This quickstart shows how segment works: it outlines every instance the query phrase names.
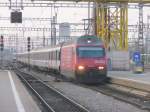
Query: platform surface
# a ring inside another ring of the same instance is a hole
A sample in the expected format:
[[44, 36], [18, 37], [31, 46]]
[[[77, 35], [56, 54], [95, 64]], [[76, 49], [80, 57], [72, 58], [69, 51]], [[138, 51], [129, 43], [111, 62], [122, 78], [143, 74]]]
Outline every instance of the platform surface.
[[0, 100], [1, 98], [0, 103], [0, 112], [41, 112], [40, 110], [33, 99], [32, 98], [26, 89], [15, 74], [13, 72], [5, 70], [0, 70]]
[[147, 92], [147, 89], [150, 93], [150, 73], [149, 71], [145, 71], [147, 72], [136, 74], [138, 73], [134, 73], [131, 71], [109, 71], [108, 74], [108, 78], [109, 76], [112, 80], [112, 81], [117, 83], [117, 84], [121, 83], [120, 84], [129, 86], [139, 89], [146, 90]]
[[138, 81], [142, 81], [150, 84], [150, 72], [140, 73], [134, 73], [131, 71], [109, 71], [108, 74], [109, 77], [118, 77], [122, 78], [135, 80]]

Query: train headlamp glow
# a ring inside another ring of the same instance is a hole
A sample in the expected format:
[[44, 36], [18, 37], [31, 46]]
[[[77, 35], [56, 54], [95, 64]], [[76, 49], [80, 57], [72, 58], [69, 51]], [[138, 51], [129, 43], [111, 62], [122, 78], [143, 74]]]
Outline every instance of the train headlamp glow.
[[79, 71], [80, 70], [84, 70], [85, 68], [86, 67], [79, 65], [81, 66], [78, 66]]
[[88, 40], [87, 43], [91, 43], [91, 40]]
[[98, 68], [99, 70], [103, 70], [105, 68], [103, 66], [99, 66]]

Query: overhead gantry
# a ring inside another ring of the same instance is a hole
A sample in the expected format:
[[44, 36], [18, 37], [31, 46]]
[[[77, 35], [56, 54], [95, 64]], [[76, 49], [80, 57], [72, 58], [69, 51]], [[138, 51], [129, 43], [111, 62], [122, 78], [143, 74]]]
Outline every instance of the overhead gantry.
[[128, 3], [139, 3], [139, 13], [139, 30], [138, 43], [137, 47], [142, 53], [143, 51], [144, 42], [143, 37], [143, 9], [142, 4], [146, 3], [150, 3], [150, 0], [96, 0], [96, 8], [95, 13], [96, 11], [95, 17], [96, 23], [95, 28], [96, 26], [96, 34], [104, 40], [105, 44], [108, 49], [123, 50], [128, 50]]
[[108, 49], [112, 48], [114, 49], [127, 50], [128, 46], [128, 10], [127, 3], [123, 3], [124, 6], [122, 7], [120, 2], [120, 6], [114, 7], [113, 8], [105, 6], [106, 2], [105, 4], [101, 3], [97, 3], [98, 7], [97, 5], [95, 12], [96, 12], [95, 21], [96, 19], [96, 34], [104, 40], [105, 44]]
[[[64, 1], [83, 2], [94, 2], [95, 4], [95, 31], [96, 35], [103, 39], [107, 48], [109, 49], [122, 50], [128, 50], [128, 3], [139, 3], [141, 4], [150, 3], [150, 0], [48, 0], [51, 1]], [[142, 36], [143, 30], [143, 21], [140, 21], [143, 15], [141, 13], [141, 18], [139, 15], [139, 43], [140, 43], [139, 45], [143, 46], [143, 34]], [[37, 1], [39, 0], [34, 0]]]

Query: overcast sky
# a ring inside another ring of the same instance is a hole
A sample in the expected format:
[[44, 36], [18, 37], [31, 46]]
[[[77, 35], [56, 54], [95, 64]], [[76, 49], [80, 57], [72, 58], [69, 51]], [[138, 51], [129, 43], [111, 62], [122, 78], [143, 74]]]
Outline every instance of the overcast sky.
[[[88, 14], [88, 10], [87, 9], [79, 8], [60, 8], [53, 10], [55, 9], [50, 7], [48, 8], [39, 8], [35, 7], [29, 8], [25, 7], [23, 11], [22, 9], [23, 17], [36, 18], [51, 18], [51, 8], [53, 12], [54, 15], [54, 12], [57, 12], [58, 16], [58, 21], [59, 23], [64, 22], [71, 22], [76, 23], [81, 22], [79, 23], [83, 22], [83, 19], [86, 19]], [[23, 21], [23, 23], [16, 26], [36, 27], [50, 27], [50, 22], [47, 22]], [[129, 24], [137, 24], [138, 20], [138, 9], [130, 9], [128, 10]], [[13, 11], [8, 8], [4, 8], [0, 7], [0, 17], [10, 17], [10, 12]], [[10, 21], [2, 21], [1, 19], [0, 24], [0, 26], [15, 26], [17, 25], [15, 24], [11, 24]], [[144, 22], [147, 22], [147, 15], [150, 14], [150, 8], [144, 8]], [[8, 0], [0, 0], [0, 2], [8, 2]], [[22, 0], [25, 2], [29, 2], [29, 0]], [[16, 0], [15, 0], [11, 0], [15, 2]], [[17, 1], [21, 1], [19, 0], [17, 0]]]
[[[60, 22], [68, 22], [70, 21], [79, 22], [83, 19], [86, 18], [87, 14], [87, 9], [77, 8], [78, 9], [72, 8], [59, 8], [56, 12], [58, 13], [58, 17]], [[21, 12], [23, 12], [23, 16], [26, 17], [38, 17], [49, 18], [51, 15], [51, 8], [23, 8], [25, 9]], [[137, 22], [138, 22], [138, 9], [129, 9], [129, 24], [133, 24]], [[3, 16], [6, 17], [10, 16], [10, 11], [12, 11], [7, 8], [1, 8], [0, 6], [0, 16], [3, 17]], [[150, 12], [149, 10], [150, 8], [145, 8], [144, 11], [144, 20], [146, 20], [147, 16]], [[8, 2], [8, 0], [0, 0], [0, 2]], [[29, 2], [31, 0], [22, 0], [25, 2]], [[16, 0], [15, 0], [11, 0], [15, 2]], [[20, 0], [17, 0], [19, 3]]]
[[[54, 15], [54, 13], [55, 11], [58, 15], [58, 21], [59, 23], [64, 22], [79, 23], [83, 22], [83, 19], [86, 19], [88, 14], [88, 9], [80, 8], [60, 8], [53, 10], [55, 9], [50, 7], [44, 8], [39, 8], [35, 7], [29, 8], [25, 7], [23, 11], [22, 9], [22, 13], [23, 17], [34, 18], [51, 18], [51, 15]], [[0, 30], [0, 36], [1, 34], [5, 34], [16, 35], [14, 36], [16, 39], [17, 35], [19, 37], [29, 37], [29, 36], [33, 38], [34, 37], [36, 37], [34, 41], [38, 41], [39, 36], [40, 37], [43, 38], [44, 36], [50, 39], [50, 32], [37, 31], [36, 32], [30, 31], [25, 31], [23, 34], [23, 31], [7, 31], [2, 30], [1, 32]], [[11, 24], [10, 21], [11, 20], [7, 21], [0, 20], [0, 27], [14, 27], [18, 26], [23, 27], [50, 27], [50, 21], [45, 22], [33, 21], [23, 21], [23, 23], [21, 24]], [[128, 12], [129, 24], [137, 24], [138, 22], [138, 9], [129, 9]], [[0, 7], [0, 17], [10, 17], [10, 12], [13, 11], [8, 8], [9, 7], [2, 8], [4, 7]], [[150, 8], [144, 8], [144, 22], [147, 22], [147, 15], [150, 15]], [[20, 41], [17, 45], [21, 47], [25, 42], [26, 41], [26, 38], [22, 38], [25, 39], [24, 41]], [[137, 36], [137, 33], [129, 33], [129, 38]], [[7, 45], [10, 46], [16, 46], [16, 43], [14, 42], [9, 42]], [[0, 0], [0, 2], [7, 2], [10, 0]], [[79, 33], [72, 33], [72, 35], [79, 35]], [[31, 0], [22, 0], [25, 2], [29, 2]], [[21, 1], [19, 0], [12, 0], [13, 2], [17, 1]], [[39, 40], [39, 42], [43, 43], [43, 40]], [[52, 10], [53, 14], [51, 14], [51, 10]], [[77, 29], [77, 27], [75, 26], [73, 27]], [[13, 36], [9, 36], [7, 37], [11, 37]], [[6, 46], [6, 44], [4, 45]], [[22, 42], [24, 43], [21, 43]]]

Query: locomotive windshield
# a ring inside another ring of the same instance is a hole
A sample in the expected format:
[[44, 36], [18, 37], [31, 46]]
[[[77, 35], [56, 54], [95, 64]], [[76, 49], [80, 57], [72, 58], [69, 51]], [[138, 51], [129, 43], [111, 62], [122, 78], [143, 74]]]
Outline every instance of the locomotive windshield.
[[105, 56], [105, 52], [104, 48], [98, 47], [80, 47], [77, 49], [78, 55], [80, 58], [95, 58], [104, 57]]

